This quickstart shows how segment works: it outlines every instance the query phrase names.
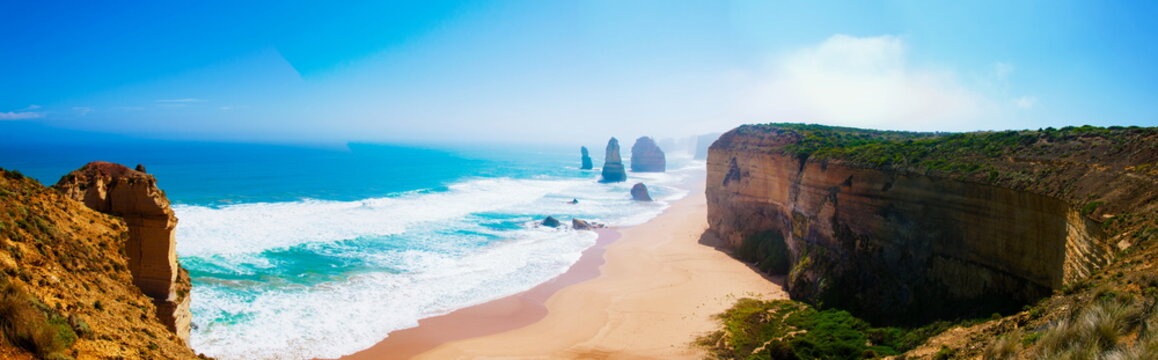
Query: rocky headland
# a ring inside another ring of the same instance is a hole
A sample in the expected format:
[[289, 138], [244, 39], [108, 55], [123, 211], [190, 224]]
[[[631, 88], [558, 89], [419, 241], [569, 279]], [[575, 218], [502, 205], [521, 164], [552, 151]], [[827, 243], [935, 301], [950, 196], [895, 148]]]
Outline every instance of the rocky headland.
[[[133, 258], [133, 238], [156, 230], [133, 230], [141, 222], [166, 228], [172, 219], [146, 216], [144, 211], [136, 218], [109, 215], [89, 208], [94, 205], [108, 211], [140, 212], [166, 203], [152, 178], [126, 168], [133, 180], [103, 176], [104, 186], [95, 186], [94, 194], [81, 201], [72, 199], [74, 195], [90, 193], [79, 188], [83, 183], [87, 190], [89, 182], [77, 180], [72, 195], [49, 188], [14, 171], [0, 170], [0, 275], [0, 314], [3, 318], [3, 339], [0, 343], [0, 359], [197, 359], [163, 314], [172, 312], [160, 309], [164, 306], [143, 292], [158, 280], [177, 278], [185, 285], [172, 285], [173, 291], [182, 296], [188, 292], [188, 277], [173, 267], [173, 275], [160, 275], [139, 283], [136, 268], [152, 264], [153, 258]], [[157, 255], [166, 264], [170, 256], [163, 252]], [[139, 197], [121, 198], [127, 192]], [[117, 170], [124, 167], [108, 167]]]
[[[769, 273], [787, 275], [786, 286], [793, 298], [823, 309], [843, 309], [874, 324], [916, 326], [938, 320], [982, 317], [1000, 319], [980, 337], [940, 353], [977, 354], [991, 349], [999, 334], [1031, 324], [1048, 337], [1052, 325], [1097, 303], [1093, 300], [1110, 292], [1144, 298], [1145, 291], [1158, 291], [1158, 274], [1152, 254], [1158, 234], [1158, 128], [1091, 127], [954, 134], [893, 132], [794, 124], [746, 125], [722, 135], [709, 149], [707, 197], [710, 233], [719, 238], [723, 248]], [[1062, 348], [1043, 348], [1028, 341], [1010, 354], [1054, 354]], [[1150, 339], [1135, 327], [1123, 331], [1123, 338]], [[1138, 309], [1154, 305], [1152, 294], [1149, 301], [1122, 302]], [[1117, 280], [1105, 278], [1106, 269], [1115, 269]], [[1063, 307], [1042, 305], [1061, 302]], [[1031, 310], [1035, 303], [1046, 308]]]
[[189, 308], [189, 293], [191, 286], [188, 274], [177, 262], [175, 235], [177, 220], [163, 191], [158, 188], [154, 177], [143, 172], [144, 168], [141, 164], [136, 171], [119, 164], [98, 161], [90, 163], [62, 177], [53, 188], [94, 210], [122, 218], [128, 226], [128, 239], [125, 249], [134, 284], [153, 300], [157, 310], [157, 317], [181, 339], [187, 341], [190, 332], [191, 314]]
[[632, 147], [631, 168], [632, 172], [662, 172], [666, 171], [666, 158], [664, 153], [652, 138], [644, 136], [636, 140]]
[[626, 173], [620, 153], [620, 148], [617, 138], [611, 137], [606, 148], [605, 159], [601, 174], [602, 182], [621, 182], [626, 181]]

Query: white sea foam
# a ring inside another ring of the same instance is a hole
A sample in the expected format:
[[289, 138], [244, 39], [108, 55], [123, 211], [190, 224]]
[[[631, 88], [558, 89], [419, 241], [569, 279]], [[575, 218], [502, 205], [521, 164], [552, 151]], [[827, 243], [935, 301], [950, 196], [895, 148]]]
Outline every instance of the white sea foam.
[[228, 255], [259, 252], [271, 249], [282, 248], [313, 242], [352, 239], [364, 236], [378, 236], [402, 233], [415, 224], [458, 218], [473, 213], [493, 210], [530, 202], [582, 181], [519, 180], [499, 178], [473, 180], [450, 186], [449, 191], [350, 201], [305, 200], [294, 202], [241, 204], [218, 208], [179, 205], [174, 207], [181, 222], [176, 234], [181, 240], [178, 244], [178, 253], [182, 256]]
[[[198, 328], [191, 336], [191, 346], [197, 351], [222, 359], [304, 359], [345, 355], [370, 346], [394, 330], [415, 326], [417, 320], [523, 291], [565, 272], [595, 240], [595, 233], [532, 226], [545, 215], [555, 215], [566, 223], [572, 216], [618, 226], [640, 224], [660, 214], [670, 202], [688, 195], [679, 185], [690, 177], [702, 176], [702, 165], [694, 165], [664, 173], [630, 173], [627, 183], [599, 184], [596, 173], [586, 179], [540, 177], [535, 179], [477, 178], [451, 185], [447, 191], [410, 193], [358, 201], [305, 200], [292, 202], [244, 204], [220, 207], [174, 206], [180, 218], [178, 252], [183, 258], [195, 258], [236, 275], [254, 275], [278, 265], [265, 257], [266, 252], [298, 246], [325, 256], [356, 259], [371, 265], [397, 270], [334, 275], [336, 279], [311, 285], [274, 283], [256, 284], [224, 279], [195, 279], [192, 308]], [[340, 243], [352, 239], [406, 240], [400, 246], [369, 250]], [[631, 202], [629, 191], [632, 183], [645, 181], [657, 202]], [[478, 213], [525, 225], [513, 230], [492, 229], [479, 224], [493, 220]], [[454, 231], [463, 230], [499, 238], [480, 243]]]
[[399, 252], [398, 257], [409, 271], [400, 274], [376, 273], [357, 275], [346, 280], [312, 287], [266, 290], [253, 297], [241, 296], [228, 288], [208, 286], [195, 287], [193, 294], [200, 314], [211, 316], [219, 314], [245, 314], [236, 322], [198, 322], [199, 329], [191, 336], [192, 348], [221, 359], [305, 359], [319, 357], [338, 357], [373, 345], [391, 331], [416, 326], [418, 319], [444, 313], [522, 291], [546, 281], [563, 272], [577, 260], [583, 250], [594, 244], [596, 236], [593, 232], [539, 228], [520, 231], [516, 238], [463, 257], [411, 250]]

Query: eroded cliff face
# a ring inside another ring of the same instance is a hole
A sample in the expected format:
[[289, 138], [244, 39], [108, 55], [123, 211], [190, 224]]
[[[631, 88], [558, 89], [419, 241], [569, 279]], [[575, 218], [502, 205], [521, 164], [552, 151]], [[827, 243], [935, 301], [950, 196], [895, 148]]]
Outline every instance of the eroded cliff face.
[[54, 187], [68, 197], [81, 202], [91, 209], [122, 218], [128, 225], [128, 240], [125, 247], [134, 284], [144, 293], [154, 300], [158, 318], [181, 339], [187, 341], [190, 331], [191, 317], [188, 294], [191, 287], [187, 272], [178, 265], [174, 234], [177, 220], [163, 191], [159, 189], [153, 176], [116, 164], [105, 162], [93, 162], [64, 176]]
[[[15, 305], [12, 297], [7, 298], [2, 316], [11, 321], [12, 310], [21, 306], [40, 322], [27, 320], [9, 323], [0, 334], [10, 341], [0, 340], [0, 359], [62, 358], [61, 355], [77, 359], [198, 359], [186, 344], [156, 319], [157, 304], [134, 285], [128, 257], [123, 253], [130, 236], [125, 219], [98, 212], [16, 172], [0, 169], [0, 288], [20, 294]], [[24, 335], [46, 330], [52, 331], [53, 342], [11, 341]]]
[[[801, 141], [801, 133], [776, 129], [743, 127], [723, 135], [711, 148], [708, 159], [707, 192], [710, 229], [733, 251], [772, 247], [751, 242], [783, 241], [789, 251], [788, 289], [793, 298], [849, 310], [876, 322], [908, 322], [1011, 310], [1085, 277], [1111, 261], [1120, 238], [1110, 238], [1089, 211], [1048, 190], [1032, 191], [988, 184], [983, 181], [851, 165], [836, 159], [819, 160], [781, 150], [784, 146]], [[1066, 183], [1070, 198], [1085, 196], [1082, 189], [1095, 189], [1096, 177]], [[1115, 182], [1153, 196], [1153, 179], [1128, 179]], [[1102, 165], [1093, 171], [1115, 171]]]

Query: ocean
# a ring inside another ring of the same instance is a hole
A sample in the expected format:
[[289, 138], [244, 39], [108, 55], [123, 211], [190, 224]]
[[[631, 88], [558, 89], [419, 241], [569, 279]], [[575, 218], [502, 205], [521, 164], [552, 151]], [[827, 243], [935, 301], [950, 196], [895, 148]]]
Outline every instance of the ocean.
[[[568, 223], [573, 217], [618, 227], [639, 224], [661, 213], [671, 202], [687, 195], [684, 183], [703, 177], [704, 165], [687, 154], [669, 154], [667, 173], [629, 173], [628, 183], [599, 184], [599, 172], [579, 170], [579, 146], [504, 147], [500, 146], [465, 146], [437, 147], [361, 144], [322, 148], [267, 145], [151, 141], [79, 146], [0, 147], [0, 167], [18, 170], [48, 185], [89, 161], [104, 160], [132, 166], [144, 164], [170, 199], [179, 220], [177, 235], [179, 260], [192, 276], [193, 350], [220, 359], [301, 359], [338, 357], [366, 348], [383, 339], [390, 331], [416, 326], [418, 320], [525, 291], [566, 271], [597, 238], [594, 232], [536, 226], [548, 214]], [[629, 189], [636, 181], [647, 184], [655, 203], [631, 201]], [[591, 153], [596, 165], [602, 165], [602, 150]], [[587, 144], [597, 150], [603, 144]]]

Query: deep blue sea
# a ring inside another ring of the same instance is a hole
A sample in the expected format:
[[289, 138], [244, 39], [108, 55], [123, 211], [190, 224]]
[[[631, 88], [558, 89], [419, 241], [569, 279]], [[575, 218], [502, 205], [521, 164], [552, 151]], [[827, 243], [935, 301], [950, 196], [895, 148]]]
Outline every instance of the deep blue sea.
[[[179, 259], [193, 277], [192, 307], [195, 328], [190, 343], [196, 351], [221, 359], [301, 359], [344, 356], [382, 340], [390, 331], [416, 326], [418, 320], [527, 290], [566, 271], [596, 239], [594, 232], [538, 227], [537, 221], [550, 214], [568, 224], [572, 217], [618, 226], [639, 224], [657, 215], [671, 202], [688, 194], [681, 184], [703, 176], [703, 164], [684, 154], [669, 154], [668, 173], [630, 174], [628, 183], [598, 184], [599, 171], [579, 171], [579, 146], [549, 147], [456, 146], [433, 147], [356, 144], [317, 148], [289, 146], [149, 141], [77, 146], [0, 146], [0, 167], [19, 170], [49, 186], [67, 172], [98, 159], [132, 166], [143, 163], [169, 197], [179, 220], [177, 235]], [[656, 203], [631, 202], [629, 188], [634, 182], [646, 182]], [[591, 155], [599, 167], [604, 152], [595, 149]], [[601, 149], [603, 144], [587, 144], [589, 148]]]

